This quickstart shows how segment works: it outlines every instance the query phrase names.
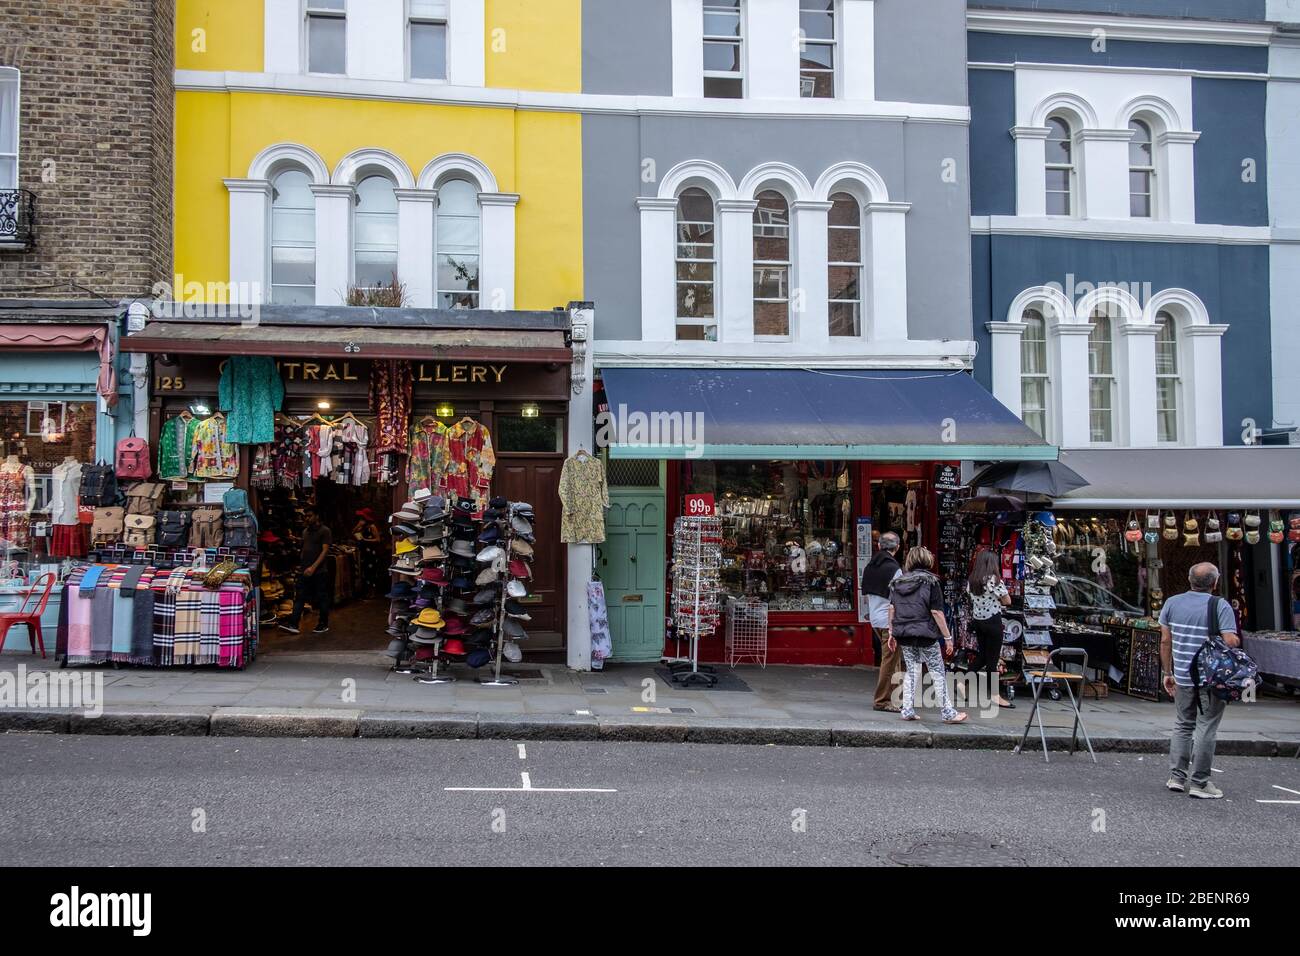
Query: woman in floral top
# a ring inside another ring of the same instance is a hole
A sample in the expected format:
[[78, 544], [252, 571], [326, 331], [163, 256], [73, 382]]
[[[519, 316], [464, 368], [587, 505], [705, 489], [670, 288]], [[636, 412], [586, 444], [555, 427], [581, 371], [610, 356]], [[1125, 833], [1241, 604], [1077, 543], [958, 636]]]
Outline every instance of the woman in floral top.
[[1001, 650], [1003, 643], [1003, 627], [1002, 608], [1012, 603], [1008, 591], [1001, 579], [999, 559], [991, 550], [982, 550], [975, 556], [968, 582], [968, 590], [973, 604], [972, 619], [973, 629], [978, 641], [978, 650], [973, 669], [986, 673], [989, 687], [993, 692], [993, 700], [999, 707], [1010, 708], [1015, 706], [1000, 695], [999, 674], [1001, 667]]

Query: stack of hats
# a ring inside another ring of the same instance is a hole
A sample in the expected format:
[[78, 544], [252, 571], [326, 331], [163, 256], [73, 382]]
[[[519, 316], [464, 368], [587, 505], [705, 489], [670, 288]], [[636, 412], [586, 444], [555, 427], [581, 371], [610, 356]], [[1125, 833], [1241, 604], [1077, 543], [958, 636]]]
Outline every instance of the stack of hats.
[[446, 640], [443, 646], [443, 653], [450, 658], [464, 661], [471, 666], [478, 667], [487, 662], [490, 651], [474, 628], [479, 609], [475, 602], [479, 591], [477, 554], [481, 523], [475, 515], [475, 505], [471, 499], [458, 500], [451, 510], [451, 520], [449, 554], [449, 582], [444, 612], [447, 621]]
[[531, 619], [519, 599], [527, 596], [526, 580], [530, 579], [533, 553], [532, 506], [526, 503], [510, 503], [503, 497], [494, 497], [484, 511], [479, 543], [483, 546], [477, 556], [480, 570], [477, 580], [482, 588], [479, 598], [483, 610], [476, 619], [481, 625], [490, 647], [499, 639], [501, 655], [510, 662], [520, 662], [522, 655], [517, 642], [527, 637], [522, 622]]
[[447, 565], [450, 529], [447, 523], [448, 513], [444, 500], [423, 488], [391, 516], [390, 525], [394, 540], [393, 586], [388, 595], [391, 601], [388, 633], [392, 638], [385, 654], [398, 660], [412, 655], [417, 662], [434, 660], [449, 623], [443, 616], [443, 592], [449, 582]]

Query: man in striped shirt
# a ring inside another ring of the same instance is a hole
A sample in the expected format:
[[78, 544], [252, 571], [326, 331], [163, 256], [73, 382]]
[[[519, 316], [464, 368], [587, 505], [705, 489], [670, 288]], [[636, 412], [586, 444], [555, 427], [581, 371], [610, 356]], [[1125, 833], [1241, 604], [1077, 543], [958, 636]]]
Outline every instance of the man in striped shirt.
[[[1204, 799], [1220, 799], [1224, 793], [1210, 780], [1217, 730], [1227, 704], [1202, 687], [1194, 687], [1191, 670], [1192, 660], [1210, 634], [1210, 614], [1217, 615], [1218, 629], [1228, 646], [1239, 647], [1235, 616], [1229, 603], [1214, 595], [1220, 572], [1214, 564], [1206, 562], [1193, 565], [1188, 574], [1191, 591], [1174, 596], [1165, 602], [1160, 613], [1161, 639], [1160, 647], [1164, 688], [1174, 698], [1176, 713], [1170, 753], [1171, 778], [1166, 782], [1169, 790]], [[1191, 770], [1189, 788], [1188, 773], [1189, 763]]]

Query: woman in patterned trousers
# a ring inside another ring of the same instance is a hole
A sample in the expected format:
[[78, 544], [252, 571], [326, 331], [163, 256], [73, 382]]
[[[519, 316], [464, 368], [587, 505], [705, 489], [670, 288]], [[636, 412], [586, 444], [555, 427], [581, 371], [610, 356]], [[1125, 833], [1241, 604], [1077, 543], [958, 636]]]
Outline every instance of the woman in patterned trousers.
[[906, 555], [903, 573], [890, 584], [889, 632], [890, 650], [901, 644], [906, 672], [902, 687], [901, 717], [905, 720], [919, 720], [915, 707], [915, 693], [920, 680], [922, 663], [929, 671], [941, 703], [943, 720], [947, 723], [958, 723], [967, 719], [967, 715], [953, 708], [946, 680], [946, 672], [939, 644], [940, 637], [947, 643], [947, 652], [952, 653], [953, 639], [944, 616], [942, 590], [939, 579], [933, 574], [934, 555], [925, 547], [914, 547]]

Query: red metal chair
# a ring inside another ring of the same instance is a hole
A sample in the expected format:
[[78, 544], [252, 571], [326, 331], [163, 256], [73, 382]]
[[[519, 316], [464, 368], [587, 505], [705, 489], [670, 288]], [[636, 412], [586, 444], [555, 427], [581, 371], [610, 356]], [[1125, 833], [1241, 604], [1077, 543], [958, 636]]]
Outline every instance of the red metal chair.
[[[56, 574], [46, 573], [39, 576], [33, 584], [27, 589], [17, 612], [0, 613], [0, 651], [2, 649], [10, 627], [16, 624], [25, 624], [28, 629], [32, 652], [35, 653], [38, 641], [42, 658], [47, 657], [41, 628], [41, 619], [56, 581]], [[39, 599], [32, 603], [39, 589]]]

